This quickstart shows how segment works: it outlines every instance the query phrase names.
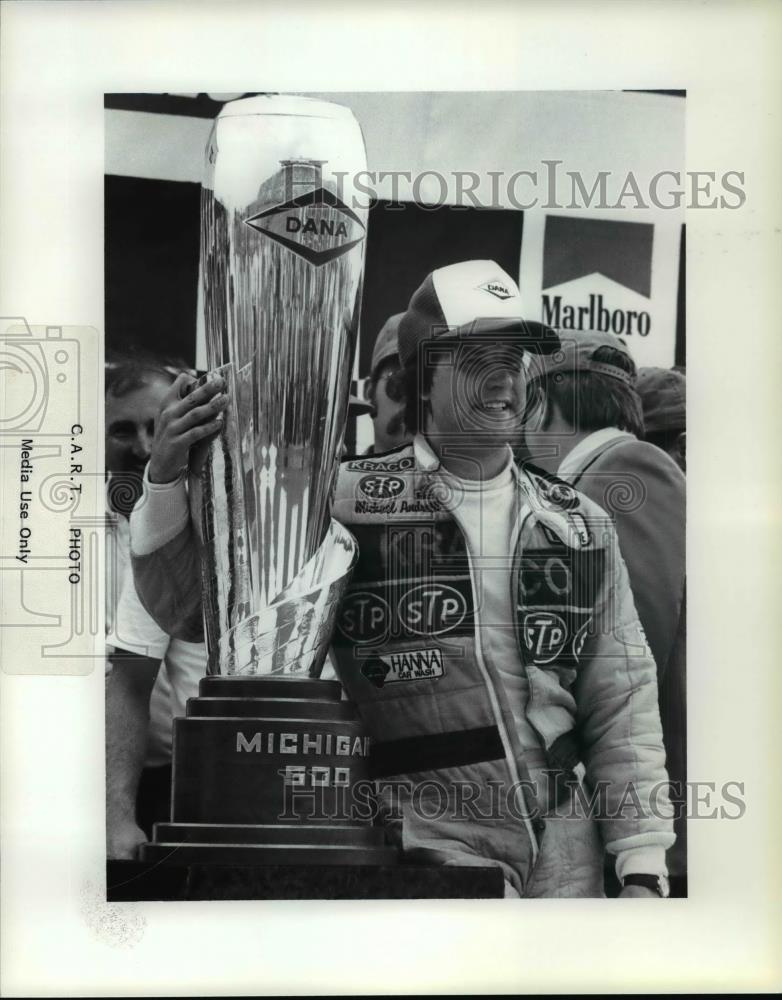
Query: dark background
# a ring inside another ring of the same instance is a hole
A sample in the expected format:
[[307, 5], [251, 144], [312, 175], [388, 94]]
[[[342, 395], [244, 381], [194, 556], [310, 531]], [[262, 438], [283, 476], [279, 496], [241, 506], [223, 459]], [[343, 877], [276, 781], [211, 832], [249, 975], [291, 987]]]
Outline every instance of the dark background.
[[[199, 253], [200, 184], [109, 176], [105, 177], [105, 277], [107, 354], [133, 345], [183, 358], [190, 365], [194, 364]], [[427, 273], [441, 266], [467, 259], [493, 259], [512, 276], [518, 272], [523, 220], [521, 211], [447, 207], [429, 211], [411, 203], [399, 205], [379, 201], [370, 209], [359, 351], [360, 377], [365, 377], [376, 333], [390, 315], [404, 310], [410, 297]], [[685, 233], [682, 227], [676, 339], [676, 364], [685, 364]]]
[[[200, 211], [200, 184], [108, 175], [105, 179], [105, 289], [106, 355], [136, 347], [179, 357], [193, 366], [195, 351]], [[391, 314], [402, 311], [425, 275], [436, 268], [465, 259], [493, 259], [514, 277], [518, 274], [523, 223], [523, 211], [444, 207], [431, 211], [410, 203], [398, 205], [377, 201], [370, 210], [359, 346], [359, 377], [366, 377], [373, 344], [380, 327]], [[189, 97], [174, 95], [114, 94], [105, 96], [106, 108], [213, 118], [223, 105], [205, 94]], [[685, 365], [686, 317], [685, 231], [682, 226], [677, 315], [675, 364]], [[672, 100], [685, 96], [683, 91], [671, 92]]]
[[[107, 354], [132, 345], [181, 357], [190, 365], [194, 364], [199, 253], [199, 184], [109, 176], [105, 177], [105, 267]], [[377, 332], [391, 314], [402, 311], [425, 275], [436, 268], [470, 258], [493, 259], [512, 275], [518, 271], [523, 218], [521, 212], [473, 208], [425, 210], [414, 204], [375, 203], [370, 210], [360, 331], [360, 377], [365, 376]]]

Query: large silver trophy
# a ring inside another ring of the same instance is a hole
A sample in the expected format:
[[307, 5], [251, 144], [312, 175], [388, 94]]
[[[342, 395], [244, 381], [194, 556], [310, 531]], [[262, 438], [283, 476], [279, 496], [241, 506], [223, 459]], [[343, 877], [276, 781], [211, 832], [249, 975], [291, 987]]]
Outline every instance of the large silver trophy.
[[350, 208], [352, 177], [366, 166], [361, 130], [348, 109], [323, 102], [291, 97], [261, 97], [229, 103], [217, 119], [207, 150], [207, 174], [202, 197], [203, 298], [209, 368], [228, 381], [229, 407], [225, 431], [209, 455], [200, 514], [205, 550], [205, 613], [211, 673], [233, 676], [288, 673], [318, 675], [327, 651], [339, 599], [355, 554], [351, 535], [329, 518], [329, 502], [340, 456], [360, 303], [367, 211]]
[[350, 791], [367, 776], [368, 744], [351, 704], [340, 700], [340, 684], [318, 679], [328, 650], [336, 614], [356, 556], [353, 536], [330, 517], [329, 506], [341, 453], [360, 303], [368, 210], [354, 207], [353, 180], [366, 163], [362, 132], [348, 108], [299, 97], [265, 96], [228, 103], [217, 117], [207, 146], [202, 201], [202, 291], [210, 378], [223, 376], [229, 399], [220, 436], [211, 445], [203, 473], [190, 481], [191, 510], [202, 542], [204, 610], [209, 664], [198, 695], [174, 725], [174, 773], [171, 823], [156, 825], [154, 843], [144, 847], [147, 858], [250, 863], [389, 860], [380, 829], [351, 819]]

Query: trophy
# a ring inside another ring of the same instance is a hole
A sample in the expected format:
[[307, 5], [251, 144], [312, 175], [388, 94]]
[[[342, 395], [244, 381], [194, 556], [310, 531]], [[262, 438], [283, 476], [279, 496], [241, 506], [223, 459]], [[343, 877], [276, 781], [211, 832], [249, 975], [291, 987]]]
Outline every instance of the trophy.
[[155, 824], [153, 842], [142, 847], [143, 859], [232, 864], [307, 863], [383, 864], [393, 859], [380, 826], [354, 819], [350, 805], [361, 782], [368, 782], [368, 743], [352, 703], [342, 700], [339, 682], [320, 679], [340, 602], [356, 558], [355, 540], [328, 512], [341, 452], [360, 305], [367, 211], [352, 206], [352, 178], [366, 166], [361, 129], [347, 108], [316, 100], [274, 94], [227, 103], [217, 117], [207, 146], [201, 210], [201, 271], [209, 374], [225, 380], [228, 404], [219, 436], [211, 443], [203, 471], [189, 480], [191, 511], [202, 546], [203, 598], [209, 668], [183, 718], [175, 719], [171, 822]]

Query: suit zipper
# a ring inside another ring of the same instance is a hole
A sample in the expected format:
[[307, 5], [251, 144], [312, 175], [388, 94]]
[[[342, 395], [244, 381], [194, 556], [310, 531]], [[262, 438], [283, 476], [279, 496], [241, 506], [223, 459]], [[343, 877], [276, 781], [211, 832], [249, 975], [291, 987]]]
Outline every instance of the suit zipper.
[[[534, 865], [539, 852], [537, 838], [529, 818], [520, 784], [521, 780], [495, 687], [486, 665], [480, 639], [480, 627], [475, 627], [476, 658], [487, 689], [492, 710], [505, 753], [505, 757], [513, 780], [516, 785], [516, 797], [521, 800], [521, 812], [532, 848]], [[467, 547], [474, 609], [478, 607], [473, 560]], [[515, 552], [515, 544], [521, 528], [516, 517], [512, 539], [511, 552]]]

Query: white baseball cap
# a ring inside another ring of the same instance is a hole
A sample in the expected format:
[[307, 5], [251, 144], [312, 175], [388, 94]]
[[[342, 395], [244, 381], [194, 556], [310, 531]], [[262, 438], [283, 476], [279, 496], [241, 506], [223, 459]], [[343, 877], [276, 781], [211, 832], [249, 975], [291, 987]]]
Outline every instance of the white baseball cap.
[[401, 317], [398, 330], [399, 355], [404, 366], [415, 356], [421, 343], [443, 337], [465, 339], [490, 333], [519, 334], [511, 340], [521, 349], [547, 354], [559, 348], [559, 340], [554, 330], [538, 322], [523, 320], [521, 313], [521, 300], [517, 284], [498, 264], [489, 260], [473, 260], [446, 266], [430, 273], [413, 295], [407, 310]]

